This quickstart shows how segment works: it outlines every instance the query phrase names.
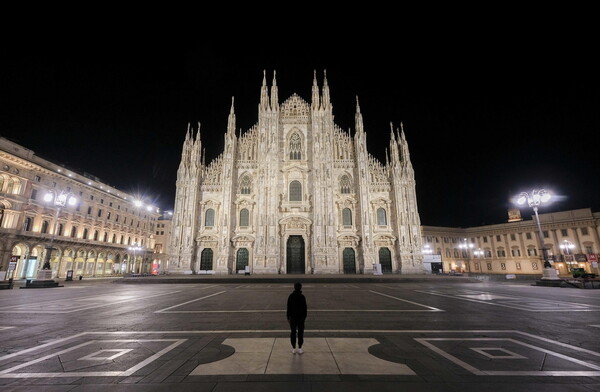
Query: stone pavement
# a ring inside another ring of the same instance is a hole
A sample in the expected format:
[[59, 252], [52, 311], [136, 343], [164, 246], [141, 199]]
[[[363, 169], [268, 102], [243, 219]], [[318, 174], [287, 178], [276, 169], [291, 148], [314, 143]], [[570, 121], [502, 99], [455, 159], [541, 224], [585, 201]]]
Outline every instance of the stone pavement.
[[528, 282], [484, 282], [464, 277], [396, 277], [396, 282], [343, 282], [332, 277], [318, 282], [305, 282], [303, 289], [310, 307], [303, 355], [292, 354], [285, 316], [285, 303], [293, 285], [276, 281], [278, 275], [254, 284], [237, 277], [231, 284], [208, 281], [183, 284], [171, 279], [171, 284], [115, 284], [106, 279], [66, 282], [63, 288], [40, 290], [3, 290], [0, 295], [0, 387], [4, 391], [320, 391], [481, 391], [600, 391], [600, 347], [598, 343], [600, 304], [598, 291], [537, 287]]

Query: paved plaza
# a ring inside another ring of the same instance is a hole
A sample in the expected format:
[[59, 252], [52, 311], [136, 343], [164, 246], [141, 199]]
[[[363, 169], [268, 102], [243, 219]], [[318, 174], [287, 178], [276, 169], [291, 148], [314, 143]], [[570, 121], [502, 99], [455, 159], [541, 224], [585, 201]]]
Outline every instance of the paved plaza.
[[146, 278], [143, 285], [108, 279], [67, 282], [60, 288], [0, 290], [0, 388], [4, 391], [335, 391], [563, 391], [600, 391], [600, 290], [532, 286], [531, 281], [484, 282], [463, 277], [443, 277], [426, 279], [404, 278], [356, 281], [336, 278], [311, 279], [299, 275], [309, 307], [305, 334], [304, 355], [292, 354], [284, 308], [293, 284], [276, 278], [249, 282], [242, 279], [189, 281]]

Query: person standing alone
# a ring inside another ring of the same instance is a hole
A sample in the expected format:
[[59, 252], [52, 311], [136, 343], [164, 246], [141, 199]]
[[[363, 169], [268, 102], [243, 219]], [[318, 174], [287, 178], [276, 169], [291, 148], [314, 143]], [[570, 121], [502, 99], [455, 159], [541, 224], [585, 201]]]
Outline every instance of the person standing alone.
[[[301, 290], [302, 285], [299, 281], [294, 284], [294, 291], [289, 295], [287, 305], [287, 317], [291, 330], [290, 340], [293, 348], [292, 353], [304, 354], [302, 349], [305, 321], [307, 314], [307, 306], [306, 299]], [[298, 339], [298, 349], [296, 349], [296, 335]]]

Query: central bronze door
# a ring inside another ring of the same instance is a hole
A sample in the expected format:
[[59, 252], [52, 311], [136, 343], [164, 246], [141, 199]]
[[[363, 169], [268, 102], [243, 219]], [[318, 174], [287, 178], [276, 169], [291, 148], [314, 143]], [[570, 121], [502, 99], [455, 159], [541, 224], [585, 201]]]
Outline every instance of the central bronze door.
[[345, 274], [356, 274], [355, 255], [354, 249], [350, 248], [345, 248], [343, 251], [343, 269]]
[[305, 256], [304, 241], [302, 236], [289, 236], [287, 243], [287, 274], [305, 274]]

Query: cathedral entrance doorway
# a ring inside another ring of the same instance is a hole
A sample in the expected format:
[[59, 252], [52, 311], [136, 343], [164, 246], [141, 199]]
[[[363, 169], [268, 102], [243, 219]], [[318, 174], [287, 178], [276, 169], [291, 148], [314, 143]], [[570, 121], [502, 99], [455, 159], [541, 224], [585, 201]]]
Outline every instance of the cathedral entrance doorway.
[[200, 270], [211, 270], [213, 269], [212, 264], [213, 266], [213, 253], [212, 249], [208, 248], [205, 248], [201, 253], [201, 257]]
[[356, 272], [355, 255], [354, 249], [352, 248], [345, 248], [343, 251], [343, 264], [344, 274], [355, 274]]
[[385, 273], [393, 273], [392, 269], [391, 254], [390, 250], [387, 248], [380, 248], [379, 251], [379, 263], [381, 264], [382, 272]]
[[287, 274], [305, 274], [305, 247], [303, 238], [299, 235], [293, 235], [288, 238], [287, 245]]
[[248, 266], [249, 254], [248, 249], [244, 248], [240, 248], [237, 252], [236, 259], [236, 272], [245, 270], [245, 267]]

